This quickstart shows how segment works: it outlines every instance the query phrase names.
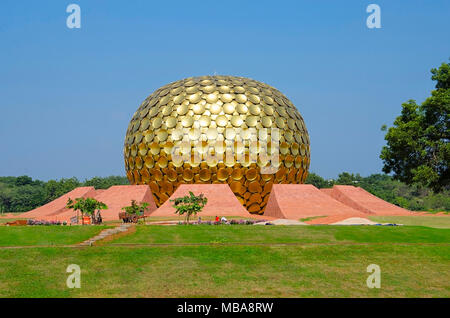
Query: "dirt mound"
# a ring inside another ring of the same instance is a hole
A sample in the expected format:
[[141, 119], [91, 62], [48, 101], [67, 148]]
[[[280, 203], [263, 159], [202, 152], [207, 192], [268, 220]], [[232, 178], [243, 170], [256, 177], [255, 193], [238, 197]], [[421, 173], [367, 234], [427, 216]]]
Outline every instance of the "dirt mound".
[[118, 213], [122, 211], [122, 207], [131, 205], [131, 200], [136, 200], [138, 203], [143, 202], [149, 203], [148, 210], [145, 214], [149, 215], [156, 209], [156, 205], [153, 199], [150, 188], [146, 185], [122, 185], [118, 186], [112, 186], [108, 189], [99, 193], [94, 198], [99, 201], [103, 202], [108, 206], [108, 210], [102, 210], [101, 213], [104, 221], [118, 220]]
[[238, 200], [227, 184], [181, 184], [166, 202], [152, 213], [151, 216], [175, 216], [175, 208], [172, 207], [173, 202], [169, 201], [175, 198], [189, 195], [189, 191], [193, 192], [196, 196], [202, 193], [207, 197], [208, 201], [199, 216], [239, 216], [248, 218], [253, 217]]
[[41, 219], [43, 220], [48, 219], [55, 220], [51, 216], [67, 211], [66, 206], [67, 202], [69, 198], [73, 199], [81, 197], [91, 197], [95, 195], [96, 190], [92, 187], [79, 187], [46, 204], [33, 210], [17, 215], [21, 218], [27, 218]]
[[268, 216], [272, 217], [298, 220], [302, 218], [322, 216], [359, 216], [363, 213], [335, 200], [312, 185], [306, 184], [274, 184], [265, 211], [264, 216]]
[[412, 212], [387, 202], [373, 195], [360, 187], [345, 185], [336, 185], [329, 189], [321, 189], [322, 193], [326, 194], [332, 198], [344, 204], [365, 214], [378, 215], [412, 215]]
[[83, 187], [77, 188], [53, 201], [43, 206], [17, 216], [23, 218], [31, 218], [39, 220], [56, 221], [70, 221], [70, 218], [77, 215], [74, 210], [65, 208], [68, 198], [74, 199], [82, 197], [84, 198], [89, 197], [94, 198], [99, 201], [104, 202], [109, 208], [101, 212], [104, 221], [119, 220], [118, 215], [122, 207], [130, 205], [132, 199], [138, 202], [149, 202], [149, 209], [146, 213], [148, 216], [156, 207], [149, 187], [145, 185], [125, 185], [123, 186], [113, 186], [105, 190], [96, 190], [92, 187]]

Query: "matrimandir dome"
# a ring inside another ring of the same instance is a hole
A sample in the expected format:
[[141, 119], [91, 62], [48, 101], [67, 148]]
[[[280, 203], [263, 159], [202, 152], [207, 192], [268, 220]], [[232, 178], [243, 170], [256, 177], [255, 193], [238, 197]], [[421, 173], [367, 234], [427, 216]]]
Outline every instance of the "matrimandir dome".
[[168, 84], [158, 89], [145, 99], [133, 116], [127, 130], [124, 146], [125, 168], [130, 184], [145, 184], [150, 186], [157, 207], [161, 206], [174, 192], [179, 184], [188, 183], [227, 183], [238, 199], [250, 213], [263, 214], [273, 183], [303, 184], [306, 179], [310, 162], [310, 140], [303, 118], [290, 100], [278, 90], [264, 83], [249, 78], [217, 75], [211, 76], [192, 77]]

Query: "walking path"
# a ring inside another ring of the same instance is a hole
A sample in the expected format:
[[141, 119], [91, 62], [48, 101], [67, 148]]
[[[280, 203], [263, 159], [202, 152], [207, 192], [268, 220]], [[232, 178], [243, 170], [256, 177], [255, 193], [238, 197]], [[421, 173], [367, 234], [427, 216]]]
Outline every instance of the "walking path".
[[133, 225], [128, 223], [129, 224], [123, 224], [114, 228], [110, 229], [106, 229], [101, 232], [97, 235], [83, 242], [78, 244], [78, 246], [91, 246], [95, 243], [118, 234], [128, 232], [132, 230]]

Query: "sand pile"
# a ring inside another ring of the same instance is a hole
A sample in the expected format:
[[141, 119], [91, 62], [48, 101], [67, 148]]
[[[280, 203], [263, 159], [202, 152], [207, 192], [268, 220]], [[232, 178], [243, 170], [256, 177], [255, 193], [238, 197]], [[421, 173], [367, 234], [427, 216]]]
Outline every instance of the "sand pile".
[[330, 224], [333, 225], [372, 225], [379, 224], [368, 219], [359, 217], [352, 217]]

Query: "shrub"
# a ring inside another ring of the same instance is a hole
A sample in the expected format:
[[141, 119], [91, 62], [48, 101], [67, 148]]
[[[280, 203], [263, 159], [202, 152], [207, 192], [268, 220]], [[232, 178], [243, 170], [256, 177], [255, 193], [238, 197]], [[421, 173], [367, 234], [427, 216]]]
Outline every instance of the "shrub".
[[189, 219], [191, 215], [195, 215], [203, 209], [207, 202], [207, 198], [202, 194], [195, 196], [190, 190], [188, 196], [176, 198], [169, 201], [174, 202], [173, 206], [176, 210], [175, 213], [181, 215], [185, 215], [185, 221], [188, 225]]
[[135, 201], [137, 200], [131, 200], [131, 204], [130, 206], [122, 207], [122, 211], [123, 209], [126, 213], [134, 215], [144, 215], [145, 211], [146, 211], [150, 208], [148, 208], [149, 204], [147, 202], [143, 202], [139, 204]]
[[55, 226], [66, 225], [67, 223], [67, 222], [53, 221], [38, 220], [28, 219], [27, 221], [27, 225], [33, 225], [31, 226], [38, 225], [42, 225], [46, 226], [57, 225]]

